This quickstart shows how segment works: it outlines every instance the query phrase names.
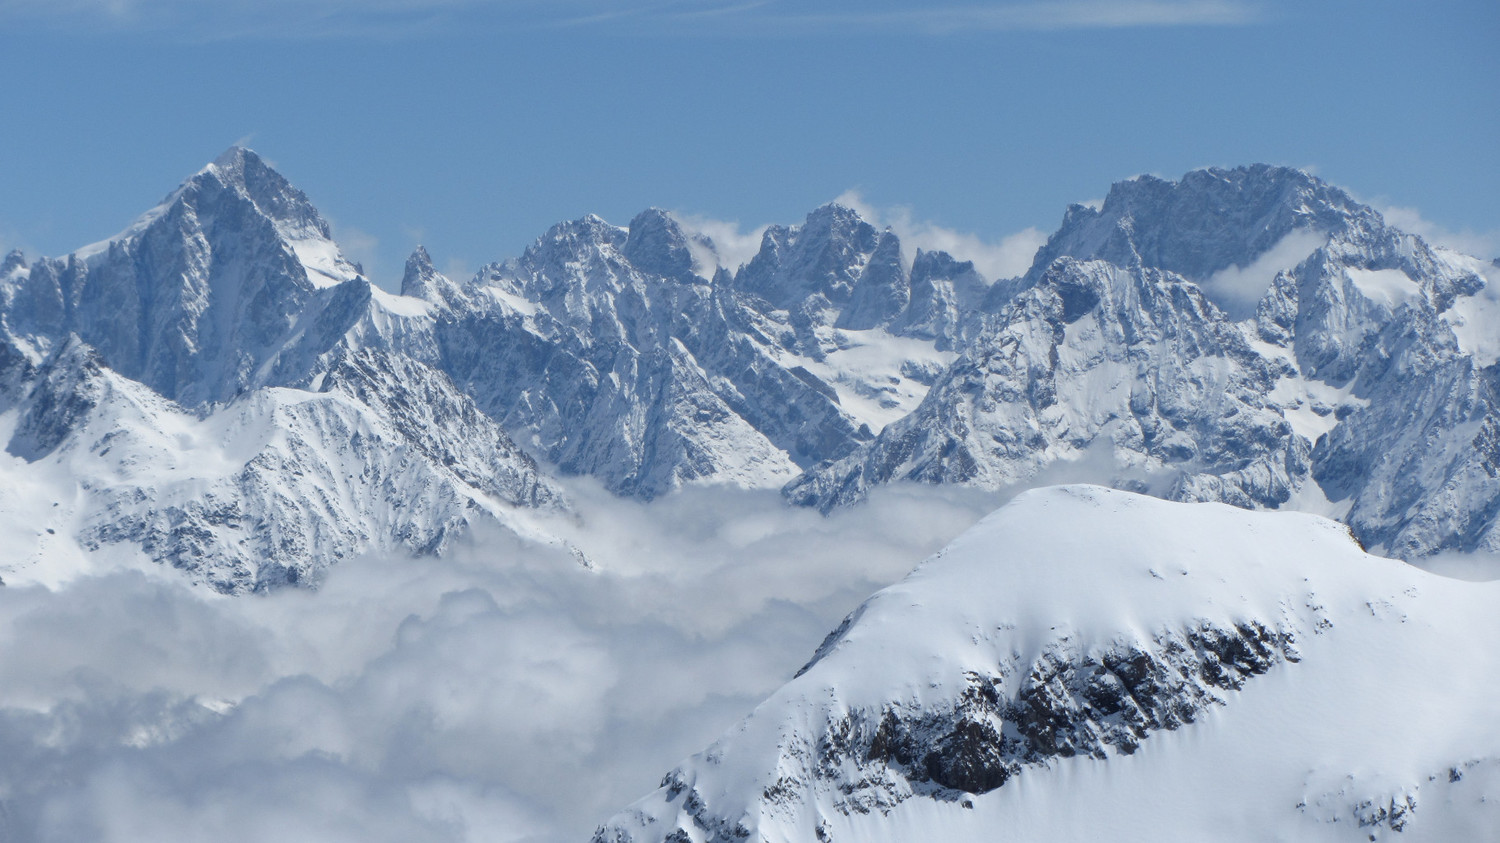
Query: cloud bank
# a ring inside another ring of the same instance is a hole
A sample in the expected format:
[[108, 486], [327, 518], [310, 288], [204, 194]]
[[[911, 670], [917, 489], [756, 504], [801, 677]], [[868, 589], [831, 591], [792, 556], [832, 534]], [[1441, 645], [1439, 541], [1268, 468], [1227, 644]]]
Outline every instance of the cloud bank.
[[662, 772], [708, 743], [793, 673], [840, 618], [873, 590], [896, 579], [991, 508], [996, 497], [952, 490], [900, 488], [831, 518], [785, 507], [775, 493], [699, 489], [648, 505], [614, 499], [590, 485], [572, 488], [581, 516], [557, 516], [546, 525], [581, 546], [595, 567], [499, 533], [479, 535], [446, 559], [365, 558], [344, 562], [318, 591], [229, 599], [183, 586], [170, 571], [114, 571], [78, 579], [56, 590], [12, 587], [0, 590], [0, 839], [38, 841], [578, 841], [611, 813], [654, 788]]

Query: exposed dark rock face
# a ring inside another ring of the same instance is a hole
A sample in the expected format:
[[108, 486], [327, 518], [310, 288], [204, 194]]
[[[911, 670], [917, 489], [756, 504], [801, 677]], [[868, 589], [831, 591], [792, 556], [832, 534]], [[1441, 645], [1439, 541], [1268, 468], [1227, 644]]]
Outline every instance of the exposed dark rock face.
[[1220, 692], [1240, 689], [1245, 682], [1282, 662], [1298, 660], [1293, 633], [1250, 621], [1234, 629], [1221, 629], [1208, 624], [1159, 635], [1153, 641], [1124, 644], [1082, 654], [1066, 644], [1057, 644], [1029, 665], [1005, 666], [991, 674], [967, 673], [967, 685], [951, 708], [938, 711], [890, 707], [879, 713], [852, 713], [846, 721], [831, 725], [819, 746], [823, 769], [841, 776], [843, 761], [855, 756], [865, 764], [884, 764], [909, 781], [978, 795], [1000, 787], [1028, 766], [1081, 754], [1102, 759], [1111, 751], [1131, 755], [1155, 730], [1172, 730], [1195, 721], [1208, 706], [1224, 703]]

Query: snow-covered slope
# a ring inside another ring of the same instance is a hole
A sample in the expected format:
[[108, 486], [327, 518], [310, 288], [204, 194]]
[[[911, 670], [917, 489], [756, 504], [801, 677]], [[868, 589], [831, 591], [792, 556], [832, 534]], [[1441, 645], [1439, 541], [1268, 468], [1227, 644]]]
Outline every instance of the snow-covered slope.
[[1374, 840], [1481, 840], [1500, 824], [1500, 725], [1495, 722], [1490, 679], [1500, 664], [1500, 620], [1492, 610], [1500, 584], [1451, 581], [1360, 550], [1341, 524], [1308, 514], [1248, 512], [1217, 504], [1181, 504], [1087, 485], [1029, 491], [986, 519], [899, 583], [872, 596], [830, 635], [806, 668], [714, 745], [666, 775], [659, 790], [619, 814], [596, 834], [595, 841], [805, 841], [1110, 839], [1115, 840]]

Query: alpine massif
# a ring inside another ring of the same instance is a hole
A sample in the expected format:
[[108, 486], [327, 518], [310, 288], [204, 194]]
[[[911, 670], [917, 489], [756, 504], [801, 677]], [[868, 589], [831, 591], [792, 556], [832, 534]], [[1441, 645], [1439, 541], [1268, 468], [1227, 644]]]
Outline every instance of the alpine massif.
[[[57, 259], [7, 255], [0, 270], [0, 573], [6, 582], [56, 585], [109, 560], [173, 566], [203, 586], [229, 594], [317, 584], [333, 564], [370, 551], [441, 555], [478, 523], [555, 545], [539, 514], [570, 511], [559, 476], [589, 475], [615, 495], [648, 501], [705, 486], [781, 489], [788, 503], [831, 512], [894, 482], [956, 485], [1005, 494], [1065, 477], [1102, 484], [1029, 492], [850, 616], [797, 677], [722, 741], [668, 775], [661, 789], [599, 830], [598, 841], [967, 839], [1003, 826], [1014, 840], [1111, 835], [1170, 810], [1191, 838], [1374, 837], [1411, 828], [1445, 840], [1493, 827], [1500, 740], [1483, 715], [1491, 687], [1451, 684], [1453, 674], [1488, 676], [1500, 634], [1483, 609], [1495, 596], [1489, 585], [1444, 580], [1397, 561], [1500, 550], [1500, 265], [1428, 245], [1341, 190], [1299, 170], [1262, 165], [1116, 183], [1098, 209], [1074, 204], [1023, 276], [987, 279], [962, 255], [916, 250], [837, 203], [814, 209], [799, 226], [770, 226], [752, 260], [733, 267], [711, 238], [663, 210], [647, 209], [621, 228], [594, 216], [556, 225], [519, 256], [450, 280], [420, 247], [408, 260], [398, 296], [375, 285], [342, 253], [310, 201], [250, 150], [235, 147], [203, 169], [118, 236]], [[1370, 701], [1351, 726], [1328, 701], [1352, 693]], [[1385, 728], [1402, 706], [1418, 711], [1399, 735]], [[1229, 773], [1263, 784], [1236, 790]]]

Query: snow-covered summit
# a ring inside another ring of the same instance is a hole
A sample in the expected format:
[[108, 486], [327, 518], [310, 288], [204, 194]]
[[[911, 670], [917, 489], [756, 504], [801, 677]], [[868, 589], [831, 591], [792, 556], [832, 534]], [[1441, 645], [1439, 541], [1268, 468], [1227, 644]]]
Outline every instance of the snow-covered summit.
[[1453, 677], [1493, 673], [1500, 625], [1491, 609], [1500, 585], [1457, 582], [1361, 552], [1342, 525], [1309, 514], [1248, 512], [1214, 504], [1176, 504], [1095, 486], [1045, 488], [1021, 495], [894, 585], [865, 601], [827, 640], [804, 670], [716, 743], [666, 775], [660, 790], [621, 812], [594, 836], [601, 843], [760, 841], [1125, 839], [1362, 840], [1402, 831], [1421, 839], [1480, 839], [1500, 818], [1488, 795], [1500, 781], [1500, 740], [1485, 683], [1456, 682]]
[[1069, 206], [1061, 226], [1038, 254], [1030, 272], [1034, 275], [1060, 256], [1104, 259], [1125, 267], [1138, 262], [1199, 280], [1232, 266], [1247, 266], [1295, 230], [1312, 230], [1328, 236], [1378, 221], [1378, 214], [1343, 191], [1300, 169], [1259, 164], [1231, 169], [1209, 168], [1190, 172], [1177, 182], [1146, 174], [1114, 184], [1099, 209], [1078, 205]]
[[308, 200], [253, 152], [236, 146], [186, 181], [161, 204], [116, 237], [62, 258], [41, 258], [27, 272], [0, 279], [3, 330], [43, 355], [58, 338], [74, 332], [96, 349], [113, 369], [187, 405], [224, 401], [251, 385], [261, 366], [273, 359], [321, 288], [365, 281], [332, 241], [328, 225]]

